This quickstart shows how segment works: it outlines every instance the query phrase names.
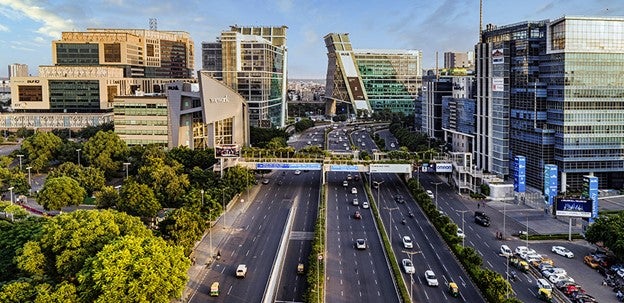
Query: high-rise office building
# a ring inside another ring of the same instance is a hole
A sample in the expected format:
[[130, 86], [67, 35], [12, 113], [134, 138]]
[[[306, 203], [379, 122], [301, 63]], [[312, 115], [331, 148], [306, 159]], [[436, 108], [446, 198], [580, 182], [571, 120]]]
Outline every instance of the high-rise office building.
[[52, 42], [53, 66], [39, 66], [39, 77], [14, 77], [11, 81], [12, 103], [14, 112], [1, 114], [0, 125], [13, 130], [22, 127], [43, 129], [66, 128], [77, 128], [111, 122], [113, 117], [113, 101], [116, 96], [125, 96], [146, 93], [161, 93], [166, 91], [167, 84], [182, 79], [194, 81], [191, 77], [194, 63], [194, 45], [188, 33], [175, 31], [162, 31], [135, 29], [89, 29], [85, 32], [63, 32], [61, 39]]
[[8, 67], [8, 75], [9, 79], [13, 77], [27, 77], [29, 74], [28, 65], [24, 64], [13, 63], [15, 64], [10, 64]]
[[423, 78], [421, 113], [421, 119], [422, 123], [421, 127], [421, 131], [425, 133], [428, 137], [443, 140], [444, 133], [442, 127], [442, 110], [443, 106], [442, 101], [443, 96], [452, 96], [452, 77], [446, 77], [428, 76]]
[[592, 174], [598, 177], [600, 188], [621, 188], [624, 182], [624, 100], [624, 83], [619, 75], [624, 66], [624, 18], [563, 17], [552, 21], [524, 22], [500, 27], [488, 26], [482, 33], [482, 42], [476, 46], [477, 56], [477, 131], [476, 154], [477, 164], [480, 168], [502, 175], [509, 176], [513, 168], [509, 160], [516, 156], [525, 156], [527, 161], [526, 171], [527, 183], [537, 189], [543, 186], [544, 164], [556, 164], [559, 171], [560, 191], [581, 189], [583, 176]]
[[326, 81], [326, 96], [327, 102], [326, 113], [330, 115], [336, 114], [335, 110], [337, 102], [346, 102], [354, 115], [359, 110], [371, 112], [388, 109], [394, 112], [401, 112], [407, 115], [413, 115], [415, 101], [422, 84], [422, 73], [421, 68], [422, 52], [414, 50], [353, 49], [347, 34], [330, 33], [324, 37], [325, 42], [328, 52], [328, 65]]
[[284, 127], [286, 122], [287, 65], [286, 26], [274, 27], [247, 27], [231, 26], [229, 31], [222, 32], [217, 42], [202, 42], [202, 69], [235, 90], [244, 97], [248, 104], [250, 125], [257, 127]]
[[473, 97], [474, 87], [474, 76], [464, 76], [462, 77], [452, 77], [452, 95], [442, 97], [442, 128], [445, 134], [444, 139], [452, 152], [463, 152], [474, 153], [475, 113], [476, 103]]
[[474, 68], [474, 52], [444, 52], [444, 69], [460, 68], [464, 68], [469, 69]]

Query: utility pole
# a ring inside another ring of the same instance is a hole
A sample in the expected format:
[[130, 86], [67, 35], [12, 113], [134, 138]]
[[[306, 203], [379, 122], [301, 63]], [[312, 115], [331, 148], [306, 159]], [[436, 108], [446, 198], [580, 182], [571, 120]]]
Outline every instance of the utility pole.
[[18, 154], [17, 156], [19, 159], [19, 168], [21, 172], [22, 170], [22, 159], [24, 155], [22, 154]]
[[436, 210], [439, 210], [438, 205], [438, 185], [442, 184], [444, 182], [435, 182], [437, 183], [433, 183], [431, 184], [435, 185], [435, 200]]
[[[125, 168], [126, 174], [126, 179], [128, 179], [129, 171], [129, 165], [132, 163], [126, 162], [124, 163], [123, 164]], [[203, 203], [202, 204], [203, 206]]]
[[80, 163], [80, 153], [81, 149], [76, 149], [78, 158], [78, 166], [82, 165]]
[[[410, 261], [413, 264], [412, 256], [416, 254], [419, 254], [423, 252], [419, 251], [410, 251], [402, 250], [402, 252], [409, 255]], [[413, 273], [411, 273], [410, 276], [410, 302], [414, 301], [412, 300], [413, 296], [412, 297], [413, 291]]]
[[400, 209], [398, 207], [388, 208], [390, 207], [385, 207], [383, 208], [389, 211], [389, 241], [392, 246], [392, 236], [391, 238], [392, 230], [392, 219], [391, 215], [392, 211]]
[[28, 170], [28, 183], [30, 187], [29, 190], [29, 195], [30, 195], [32, 187], [31, 182], [31, 168], [33, 167], [29, 166], [25, 168]]
[[464, 237], [462, 237], [462, 247], [465, 247], [465, 234], [466, 232], [464, 228], [465, 225], [464, 214], [469, 211], [467, 210], [460, 211], [458, 210], [455, 212], [461, 213], [462, 215], [462, 231], [464, 235]]

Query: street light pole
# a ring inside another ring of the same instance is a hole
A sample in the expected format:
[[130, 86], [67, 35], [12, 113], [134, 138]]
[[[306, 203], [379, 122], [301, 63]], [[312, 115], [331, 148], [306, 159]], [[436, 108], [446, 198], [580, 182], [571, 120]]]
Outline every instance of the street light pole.
[[528, 223], [529, 222], [528, 219], [528, 214], [527, 212], [526, 219], [526, 236], [525, 234], [526, 238], [526, 246], [528, 249], [528, 236], [529, 232]]
[[32, 188], [31, 181], [31, 168], [33, 167], [29, 166], [26, 168], [28, 171], [28, 183], [30, 187], [29, 190], [29, 195], [30, 193]]
[[81, 165], [80, 160], [80, 153], [81, 149], [76, 149], [78, 158], [78, 163], [79, 167]]
[[[408, 254], [410, 259], [410, 263], [414, 264], [413, 263], [412, 257], [413, 255], [423, 253], [420, 251], [408, 251], [402, 250], [403, 253]], [[413, 291], [413, 273], [410, 273], [410, 302], [414, 301], [412, 300], [413, 296], [412, 297]]]
[[392, 230], [392, 220], [391, 215], [392, 211], [400, 209], [398, 207], [388, 208], [390, 207], [385, 207], [383, 208], [389, 211], [389, 241], [391, 245], [392, 243], [392, 236], [391, 238]]
[[21, 154], [18, 154], [17, 156], [19, 159], [19, 168], [21, 172], [22, 170], [22, 157], [25, 155]]
[[444, 182], [435, 182], [437, 183], [433, 183], [431, 184], [435, 185], [435, 200], [436, 210], [439, 210], [438, 205], [438, 185], [442, 184]]
[[504, 202], [503, 220], [503, 233], [501, 238], [504, 239], [506, 239], [506, 204], [508, 203]]
[[466, 232], [464, 228], [465, 225], [464, 214], [469, 211], [467, 210], [459, 211], [459, 210], [455, 212], [458, 212], [462, 214], [462, 231], [464, 235], [464, 237], [462, 237], [462, 247], [465, 247], [465, 232]]
[[10, 192], [10, 204], [13, 205], [13, 191], [14, 187], [9, 187], [8, 189]]
[[132, 163], [126, 162], [124, 163], [123, 164], [125, 168], [126, 174], [126, 179], [128, 179], [129, 169], [129, 165]]
[[[210, 217], [208, 218], [209, 224], [209, 254], [211, 259], [213, 257], [212, 238], [211, 232], [212, 228], [211, 222], [211, 218]], [[201, 204], [203, 210], [204, 204], [204, 195], [205, 191], [202, 189], [200, 190], [201, 194]]]

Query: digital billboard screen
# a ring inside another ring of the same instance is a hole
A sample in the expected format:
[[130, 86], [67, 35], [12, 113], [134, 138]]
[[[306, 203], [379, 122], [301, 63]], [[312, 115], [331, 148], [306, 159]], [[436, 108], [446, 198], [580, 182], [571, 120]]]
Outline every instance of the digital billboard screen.
[[560, 216], [565, 216], [578, 217], [589, 218], [592, 216], [593, 202], [591, 199], [583, 199], [561, 198], [556, 198], [556, 210], [555, 215]]

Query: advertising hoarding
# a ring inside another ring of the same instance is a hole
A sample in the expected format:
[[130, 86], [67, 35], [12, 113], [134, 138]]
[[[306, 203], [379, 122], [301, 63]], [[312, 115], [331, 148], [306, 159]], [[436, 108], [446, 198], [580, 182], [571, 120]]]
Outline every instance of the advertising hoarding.
[[544, 194], [546, 198], [546, 202], [549, 206], [553, 206], [554, 199], [557, 195], [558, 181], [558, 169], [556, 165], [550, 164], [546, 164], [544, 167]]
[[523, 156], [515, 156], [514, 159], [514, 191], [520, 193], [525, 192], [526, 188], [526, 158]]
[[234, 144], [222, 144], [224, 145], [219, 145], [215, 146], [215, 158], [231, 158], [240, 157], [240, 148], [238, 145]]
[[370, 172], [373, 173], [411, 173], [411, 165], [409, 164], [371, 164], [370, 167]]
[[435, 172], [438, 173], [448, 173], [452, 172], [452, 164], [450, 163], [435, 163]]
[[358, 172], [358, 166], [356, 165], [330, 165], [330, 171], [343, 172]]
[[500, 77], [494, 77], [496, 78], [492, 78], [492, 91], [497, 92], [503, 92], [504, 90], [504, 78]]
[[568, 216], [575, 217], [590, 218], [592, 215], [593, 204], [591, 199], [582, 199], [560, 198], [556, 198], [556, 202], [555, 213], [556, 216]]
[[592, 215], [589, 222], [593, 222], [598, 215], [598, 178], [594, 176], [587, 175], [582, 177], [584, 182], [583, 187], [583, 191], [582, 196], [593, 201]]
[[256, 163], [256, 169], [271, 169], [292, 170], [321, 170], [321, 163]]
[[500, 64], [504, 63], [504, 54], [503, 49], [499, 49], [493, 49], [491, 53], [492, 63], [493, 64]]

